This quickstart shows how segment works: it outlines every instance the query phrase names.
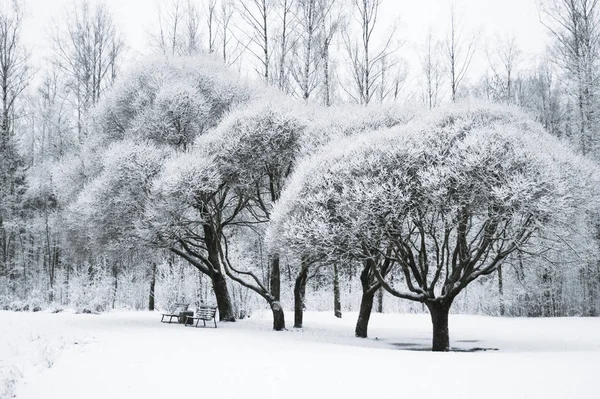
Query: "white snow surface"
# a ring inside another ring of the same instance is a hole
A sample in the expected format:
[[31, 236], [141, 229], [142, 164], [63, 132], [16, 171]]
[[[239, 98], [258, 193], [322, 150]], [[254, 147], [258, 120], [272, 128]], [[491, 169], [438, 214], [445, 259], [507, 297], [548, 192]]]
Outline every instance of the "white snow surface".
[[532, 319], [450, 315], [451, 346], [459, 351], [485, 347], [487, 351], [430, 353], [431, 322], [428, 315], [372, 314], [368, 340], [353, 337], [356, 314], [346, 313], [341, 320], [328, 313], [306, 312], [304, 329], [292, 329], [293, 313], [287, 313], [288, 331], [272, 332], [270, 314], [266, 312], [235, 323], [219, 323], [217, 330], [208, 322], [206, 328], [191, 328], [176, 324], [161, 324], [159, 312], [114, 312], [98, 315], [63, 313], [17, 313], [0, 311], [0, 398], [37, 399], [173, 398], [178, 397], [251, 398], [478, 398], [598, 398], [598, 383], [600, 367], [600, 318], [572, 318]]

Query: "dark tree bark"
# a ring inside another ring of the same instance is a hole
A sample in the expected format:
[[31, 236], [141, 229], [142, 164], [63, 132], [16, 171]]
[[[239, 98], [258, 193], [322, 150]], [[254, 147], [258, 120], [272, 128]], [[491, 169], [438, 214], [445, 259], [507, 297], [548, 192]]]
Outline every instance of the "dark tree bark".
[[300, 271], [296, 279], [294, 290], [294, 308], [295, 312], [294, 317], [294, 328], [303, 328], [303, 312], [305, 304], [305, 298], [306, 284], [308, 277], [308, 265], [303, 261]]
[[333, 269], [334, 274], [333, 279], [334, 301], [334, 313], [335, 317], [340, 318], [342, 318], [342, 316], [340, 296], [339, 277], [337, 264], [334, 264]]
[[150, 311], [154, 311], [155, 309], [155, 294], [156, 272], [156, 267], [157, 269], [156, 263], [152, 263], [152, 272], [151, 276], [150, 287], [149, 300], [148, 307]]
[[273, 329], [276, 331], [280, 331], [285, 330], [285, 321], [284, 312], [280, 302], [278, 301], [272, 301], [270, 305], [273, 315]]
[[380, 288], [380, 283], [373, 284], [373, 279], [371, 271], [375, 264], [371, 260], [367, 260], [360, 277], [363, 294], [362, 295], [358, 318], [356, 325], [355, 332], [355, 337], [368, 338], [368, 325], [373, 305], [375, 292]]
[[279, 254], [274, 254], [271, 261], [270, 279], [271, 293], [276, 301], [280, 301], [280, 288], [281, 282], [280, 259]]
[[355, 337], [366, 338], [368, 337], [368, 325], [370, 317], [372, 310], [374, 298], [374, 293], [371, 293], [363, 291], [358, 318], [355, 330]]
[[204, 225], [204, 240], [206, 245], [208, 262], [211, 266], [209, 271], [209, 275], [211, 278], [214, 292], [219, 310], [219, 317], [220, 321], [235, 321], [235, 314], [232, 301], [230, 296], [225, 277], [221, 271], [220, 254], [220, 244], [218, 236], [212, 227], [208, 225]]
[[498, 268], [498, 285], [499, 297], [500, 315], [503, 316], [505, 315], [505, 307], [503, 295], [503, 277], [502, 268], [500, 265]]
[[233, 309], [233, 305], [231, 299], [227, 285], [226, 279], [222, 273], [214, 273], [211, 277], [213, 286], [213, 290], [217, 301], [217, 305], [219, 310], [219, 321], [226, 321], [235, 322], [235, 314]]
[[452, 299], [447, 299], [442, 301], [429, 301], [425, 302], [430, 312], [433, 328], [432, 351], [436, 351], [441, 352], [450, 350], [448, 321], [449, 311], [452, 304]]

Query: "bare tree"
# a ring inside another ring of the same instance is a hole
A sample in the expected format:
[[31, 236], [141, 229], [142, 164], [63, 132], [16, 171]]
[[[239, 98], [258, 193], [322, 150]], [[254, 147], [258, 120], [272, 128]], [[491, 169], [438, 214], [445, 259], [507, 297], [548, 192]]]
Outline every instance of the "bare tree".
[[[151, 46], [164, 54], [177, 55], [189, 55], [198, 53], [201, 49], [200, 40], [200, 12], [194, 3], [190, 0], [172, 0], [168, 3], [159, 3], [157, 10], [158, 23], [156, 27], [156, 31], [149, 33], [149, 41]], [[209, 24], [212, 23], [211, 17], [213, 16], [209, 15]]]
[[563, 105], [561, 103], [561, 93], [559, 89], [559, 83], [552, 63], [547, 57], [538, 62], [533, 75], [529, 80], [532, 87], [528, 90], [533, 93], [528, 96], [519, 96], [519, 105], [532, 109], [537, 113], [538, 119], [547, 131], [556, 136], [564, 136], [565, 132], [563, 127], [564, 117]]
[[300, 95], [302, 99], [307, 100], [320, 83], [320, 78], [318, 71], [322, 58], [317, 50], [318, 37], [322, 35], [323, 21], [327, 16], [331, 10], [332, 2], [327, 0], [297, 0], [296, 14], [299, 24], [299, 36], [296, 48], [296, 56], [300, 61], [296, 63], [296, 67], [292, 69], [294, 78], [300, 90]]
[[457, 14], [454, 2], [452, 2], [450, 12], [450, 27], [449, 36], [446, 42], [447, 58], [451, 89], [451, 98], [453, 102], [456, 101], [457, 92], [461, 83], [464, 79], [470, 66], [476, 50], [477, 42], [477, 35], [468, 36], [465, 32], [460, 18]]
[[74, 7], [66, 12], [66, 23], [55, 22], [52, 37], [54, 55], [53, 60], [58, 69], [64, 73], [68, 80], [68, 85], [73, 97], [73, 103], [77, 116], [79, 140], [81, 140], [83, 118], [89, 109], [96, 104], [106, 89], [111, 86], [116, 78], [120, 59], [124, 49], [124, 43], [115, 25], [111, 14], [104, 3], [98, 3], [93, 7], [87, 0], [81, 3], [75, 3]]
[[515, 70], [518, 66], [521, 60], [521, 51], [518, 47], [515, 36], [508, 38], [496, 40], [497, 45], [493, 50], [487, 49], [487, 54], [488, 60], [492, 74], [492, 87], [494, 100], [499, 102], [512, 103], [516, 102], [514, 85], [515, 83]]
[[[379, 8], [383, 0], [353, 0], [355, 14], [355, 18], [358, 22], [360, 27], [360, 39], [358, 42], [352, 39], [348, 30], [344, 34], [344, 42], [349, 59], [353, 84], [351, 88], [343, 88], [353, 100], [361, 104], [368, 104], [377, 93], [378, 87], [381, 83], [381, 76], [384, 71], [381, 67], [382, 60], [391, 54], [395, 51], [392, 47], [393, 31], [387, 38], [379, 50], [374, 51], [373, 47], [373, 33], [378, 21], [378, 14]], [[393, 65], [391, 62], [387, 67]]]
[[332, 102], [332, 72], [331, 51], [331, 47], [334, 39], [342, 29], [345, 22], [340, 6], [342, 2], [337, 0], [331, 0], [331, 9], [328, 13], [322, 20], [320, 50], [322, 60], [323, 80], [323, 102], [326, 106], [330, 106]]
[[443, 84], [445, 71], [444, 70], [442, 60], [440, 56], [442, 48], [441, 43], [435, 40], [432, 30], [430, 29], [427, 36], [420, 58], [422, 70], [424, 77], [424, 101], [430, 110], [438, 105], [440, 100], [441, 90]]
[[279, 44], [278, 64], [277, 77], [277, 85], [279, 89], [285, 92], [290, 92], [289, 71], [289, 66], [288, 55], [293, 48], [295, 43], [294, 32], [297, 22], [297, 18], [293, 11], [296, 4], [296, 0], [280, 0], [278, 5], [281, 19], [280, 32], [278, 36]]
[[207, 48], [209, 53], [213, 53], [215, 51], [216, 43], [216, 30], [217, 6], [217, 0], [208, 0], [205, 6], [205, 10], [208, 33], [208, 44]]
[[234, 55], [230, 45], [231, 40], [235, 38], [231, 33], [231, 29], [230, 25], [234, 14], [234, 8], [231, 0], [221, 0], [219, 18], [218, 17], [222, 58], [225, 63], [230, 65], [237, 61], [237, 60], [241, 54]]
[[270, 82], [270, 49], [269, 18], [273, 5], [272, 0], [243, 0], [238, 2], [241, 16], [247, 25], [248, 29], [241, 28], [241, 31], [248, 41], [248, 45], [246, 47], [250, 53], [254, 55], [259, 62], [260, 68], [256, 69], [261, 75], [265, 82]]
[[200, 39], [200, 13], [198, 9], [194, 3], [190, 0], [188, 0], [186, 9], [185, 32], [185, 42], [184, 53], [189, 55], [197, 54], [201, 50]]

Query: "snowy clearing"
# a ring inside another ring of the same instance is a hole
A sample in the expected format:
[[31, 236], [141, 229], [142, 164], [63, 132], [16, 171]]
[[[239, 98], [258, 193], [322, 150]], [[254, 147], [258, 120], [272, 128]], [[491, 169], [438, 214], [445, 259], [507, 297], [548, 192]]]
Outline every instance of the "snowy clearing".
[[[424, 398], [595, 398], [600, 356], [600, 318], [507, 319], [476, 316], [450, 315], [451, 346], [459, 351], [477, 348], [498, 349], [473, 352], [429, 353], [431, 329], [429, 315], [372, 314], [369, 340], [352, 337], [356, 314], [345, 314], [340, 321], [328, 313], [306, 312], [304, 330], [272, 331], [268, 313], [234, 323], [220, 323], [218, 328], [186, 328], [177, 324], [161, 324], [159, 312], [116, 312], [100, 315], [2, 312], [0, 316], [0, 397], [24, 399], [57, 398], [163, 398], [210, 395], [220, 398], [313, 398], [329, 397], [350, 398], [366, 397], [391, 398], [418, 396]], [[288, 325], [294, 315], [288, 312]]]

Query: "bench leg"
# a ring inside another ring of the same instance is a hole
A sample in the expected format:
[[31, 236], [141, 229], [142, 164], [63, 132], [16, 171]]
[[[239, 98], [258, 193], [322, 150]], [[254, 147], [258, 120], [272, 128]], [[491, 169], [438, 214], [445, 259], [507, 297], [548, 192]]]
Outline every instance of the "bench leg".
[[161, 319], [161, 323], [162, 323], [164, 319], [164, 315], [162, 315]]
[[214, 324], [215, 324], [215, 328], [217, 328], [217, 325], [216, 318], [213, 318]]
[[194, 327], [198, 328], [198, 326], [200, 319], [197, 319], [196, 324], [196, 326]]
[[206, 327], [206, 323], [204, 319], [203, 321], [204, 327]]

